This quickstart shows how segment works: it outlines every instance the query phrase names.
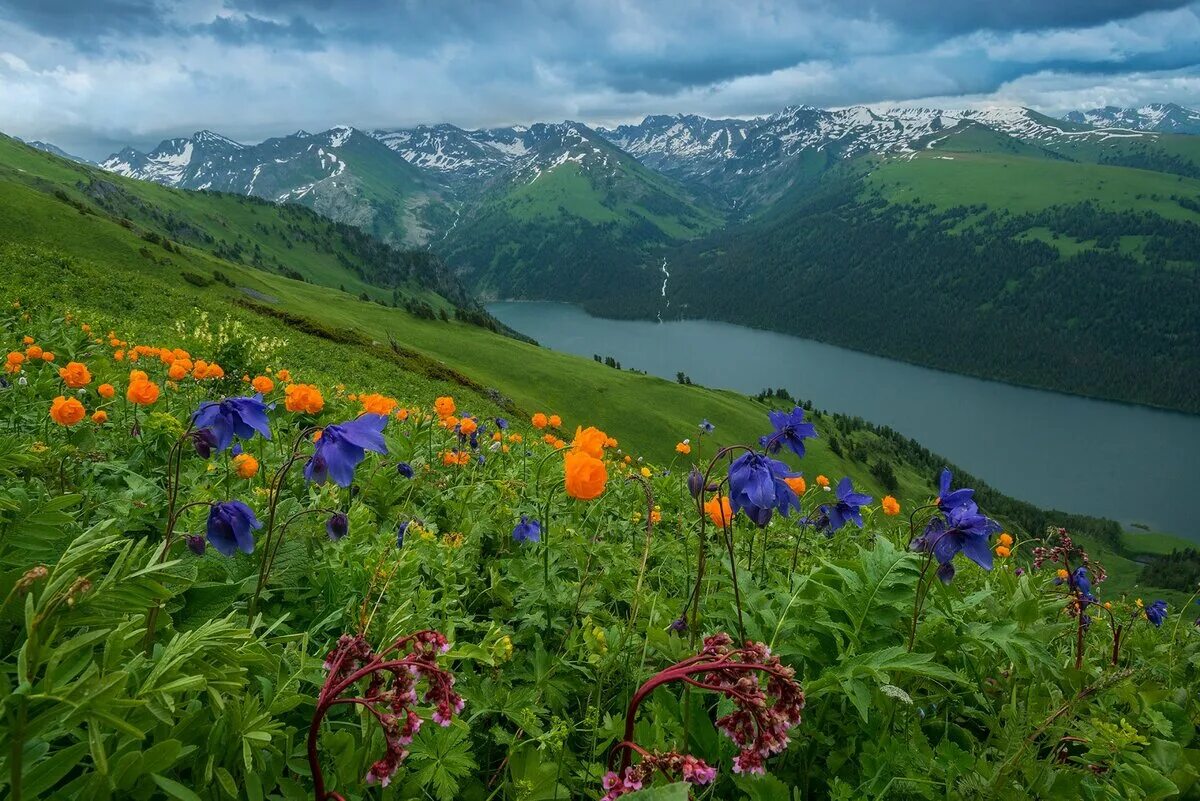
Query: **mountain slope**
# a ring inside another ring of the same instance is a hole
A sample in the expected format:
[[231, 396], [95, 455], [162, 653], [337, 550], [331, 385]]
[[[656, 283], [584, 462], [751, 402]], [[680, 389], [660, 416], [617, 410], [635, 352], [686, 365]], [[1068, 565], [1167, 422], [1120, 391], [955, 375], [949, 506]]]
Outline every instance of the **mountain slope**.
[[1086, 111], [1073, 111], [1065, 115], [1065, 119], [1077, 123], [1100, 127], [1119, 127], [1133, 130], [1196, 135], [1200, 133], [1200, 111], [1183, 107], [1174, 103], [1152, 103], [1139, 108], [1124, 108], [1113, 106], [1107, 106]]
[[290, 202], [305, 205], [335, 220], [351, 224], [386, 240], [404, 244], [424, 244], [448, 213], [438, 187], [421, 172], [370, 135], [344, 125], [319, 134], [299, 131], [289, 136], [272, 138], [256, 145], [244, 145], [209, 131], [201, 131], [188, 138], [166, 140], [148, 154], [127, 148], [103, 161], [101, 167], [122, 175], [185, 189], [212, 190], [259, 197], [278, 203]]

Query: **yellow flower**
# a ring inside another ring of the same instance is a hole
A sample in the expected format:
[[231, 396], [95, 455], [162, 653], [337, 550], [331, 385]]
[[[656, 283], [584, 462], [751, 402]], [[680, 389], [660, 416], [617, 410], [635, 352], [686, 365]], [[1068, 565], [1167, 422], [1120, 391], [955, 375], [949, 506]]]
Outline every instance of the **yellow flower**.
[[641, 475], [646, 478], [650, 478], [652, 475], [652, 471], [647, 467], [642, 467], [640, 470]]

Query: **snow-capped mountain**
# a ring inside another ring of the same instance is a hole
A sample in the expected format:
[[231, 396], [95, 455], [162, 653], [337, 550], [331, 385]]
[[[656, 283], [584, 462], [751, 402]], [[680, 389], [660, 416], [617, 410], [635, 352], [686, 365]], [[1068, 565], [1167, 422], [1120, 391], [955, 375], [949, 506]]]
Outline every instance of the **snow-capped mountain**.
[[1072, 111], [1065, 115], [1065, 119], [1072, 122], [1103, 127], [1119, 127], [1133, 130], [1196, 135], [1200, 133], [1200, 111], [1183, 107], [1174, 103], [1153, 103], [1137, 108], [1125, 108], [1110, 106], [1083, 111]]
[[29, 146], [55, 156], [86, 165], [95, 166], [95, 163], [85, 158], [74, 155], [51, 143], [37, 140], [24, 142]]
[[638, 125], [620, 125], [613, 129], [597, 129], [608, 141], [639, 159], [649, 167], [665, 172], [682, 171], [692, 172], [717, 165], [734, 157], [749, 133], [761, 120], [711, 119], [695, 115], [649, 115]]

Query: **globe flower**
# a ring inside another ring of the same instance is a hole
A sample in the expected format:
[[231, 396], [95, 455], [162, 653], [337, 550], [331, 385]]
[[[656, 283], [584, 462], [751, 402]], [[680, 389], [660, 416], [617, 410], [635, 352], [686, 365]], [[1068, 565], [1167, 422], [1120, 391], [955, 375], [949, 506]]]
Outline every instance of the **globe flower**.
[[465, 417], [460, 420], [458, 427], [460, 435], [469, 436], [475, 433], [478, 429], [478, 424], [472, 417]]
[[71, 361], [66, 366], [59, 369], [59, 375], [68, 388], [77, 389], [85, 387], [92, 381], [92, 376], [86, 365], [79, 362]]
[[324, 406], [324, 402], [322, 394], [315, 386], [307, 384], [289, 384], [285, 389], [285, 407], [288, 411], [301, 413], [316, 414], [320, 413]]
[[234, 458], [232, 463], [236, 474], [243, 479], [251, 479], [259, 472], [259, 462], [254, 456], [248, 453], [241, 453]]
[[556, 414], [554, 415], [550, 415], [548, 419], [548, 423], [551, 427], [556, 429], [561, 427], [562, 423], [561, 417]]
[[935, 502], [942, 514], [948, 514], [951, 509], [969, 503], [973, 503], [974, 489], [964, 488], [951, 491], [952, 473], [948, 468], [944, 468], [939, 478], [939, 493]]
[[256, 432], [268, 440], [272, 438], [267, 414], [268, 406], [263, 402], [261, 394], [250, 397], [239, 397], [229, 398], [216, 402], [204, 402], [192, 416], [192, 422], [195, 429], [211, 431], [214, 436], [216, 451], [223, 451], [231, 445], [235, 436], [245, 440], [252, 439]]
[[49, 351], [46, 351], [41, 354], [41, 360], [48, 363], [55, 361], [56, 357], [54, 353]]
[[751, 520], [761, 527], [766, 526], [775, 510], [786, 516], [791, 508], [800, 509], [799, 498], [784, 479], [795, 475], [786, 465], [765, 455], [751, 452], [743, 454], [731, 464], [728, 472], [730, 501], [733, 512], [744, 511]]
[[173, 363], [168, 370], [168, 378], [174, 381], [179, 381], [185, 378], [188, 373], [188, 369], [181, 363]]
[[25, 356], [32, 360], [42, 358], [44, 352], [43, 348], [35, 344], [28, 347], [25, 352]]
[[542, 430], [547, 426], [548, 422], [547, 416], [543, 413], [539, 412], [533, 415], [531, 419], [531, 425], [536, 429]]
[[98, 425], [102, 425], [107, 422], [108, 418], [107, 412], [103, 410], [97, 410], [92, 414], [91, 418], [94, 424]]
[[328, 538], [332, 541], [338, 541], [343, 538], [348, 534], [349, 521], [347, 515], [338, 511], [330, 517], [326, 524], [326, 531]]
[[1008, 546], [1002, 545], [997, 545], [994, 550], [995, 555], [1000, 558], [1005, 559], [1011, 557], [1011, 550]]
[[675, 447], [676, 452], [685, 455], [690, 454], [691, 450], [690, 443], [686, 440], [677, 443]]
[[128, 401], [134, 404], [146, 406], [153, 404], [158, 399], [160, 392], [159, 387], [154, 383], [144, 378], [132, 381], [127, 389], [126, 396]]
[[827, 477], [819, 473], [815, 480], [818, 486], [822, 487], [824, 489], [829, 489], [830, 483]]
[[768, 453], [778, 453], [784, 445], [801, 458], [805, 455], [804, 439], [817, 437], [815, 426], [811, 423], [804, 421], [804, 410], [797, 405], [790, 414], [779, 410], [769, 412], [768, 417], [775, 430], [773, 434], [761, 438], [760, 443]]
[[715, 496], [704, 503], [703, 509], [717, 528], [725, 528], [730, 524], [734, 515], [728, 496]]
[[223, 556], [232, 557], [238, 549], [245, 553], [252, 553], [254, 549], [253, 531], [262, 528], [262, 525], [248, 506], [240, 501], [233, 500], [224, 502], [216, 502], [211, 505], [207, 523], [207, 539]]
[[1012, 546], [1014, 541], [1012, 536], [1006, 532], [1002, 532], [998, 537], [998, 541], [1001, 546], [1010, 547]]
[[1156, 627], [1160, 627], [1166, 618], [1168, 606], [1166, 601], [1159, 599], [1143, 609], [1146, 618]]
[[269, 376], [261, 375], [256, 377], [250, 382], [252, 387], [258, 394], [267, 394], [273, 391], [275, 385], [273, 380]]
[[348, 487], [352, 483], [355, 469], [365, 457], [365, 450], [386, 455], [387, 449], [382, 434], [388, 418], [381, 415], [365, 414], [354, 420], [324, 427], [321, 438], [314, 445], [314, 454], [307, 463], [304, 470], [306, 478], [312, 483], [323, 484], [329, 477], [341, 487]]
[[581, 427], [577, 427], [572, 443], [573, 450], [588, 454], [594, 458], [599, 459], [603, 458], [603, 450], [608, 438], [606, 434], [595, 427], [589, 427], [585, 429]]
[[607, 472], [603, 461], [583, 451], [573, 450], [564, 455], [564, 482], [566, 491], [569, 496], [578, 500], [590, 500], [600, 496], [604, 491], [607, 479]]
[[390, 415], [398, 405], [398, 401], [393, 398], [376, 393], [360, 395], [358, 399], [362, 407], [363, 412], [367, 413], [383, 415]]
[[864, 525], [860, 510], [861, 506], [868, 504], [873, 500], [870, 496], [853, 491], [852, 483], [850, 477], [844, 477], [837, 487], [835, 503], [827, 505], [826, 511], [829, 521], [828, 525], [831, 532], [837, 531], [848, 522], [854, 522], [860, 529]]
[[802, 475], [797, 475], [793, 476], [785, 477], [784, 481], [796, 494], [798, 497], [803, 495], [806, 492], [807, 488], [806, 482]]
[[86, 413], [82, 404], [77, 398], [66, 398], [60, 395], [53, 400], [50, 410], [50, 417], [56, 424], [66, 427], [74, 426], [82, 420]]
[[25, 360], [25, 356], [18, 352], [14, 351], [8, 353], [6, 357], [6, 372], [15, 373], [21, 371], [21, 366]]
[[890, 495], [887, 495], [882, 499], [881, 504], [882, 510], [886, 516], [895, 516], [901, 513], [901, 507], [897, 499]]
[[454, 399], [449, 396], [440, 396], [435, 401], [434, 408], [439, 417], [445, 418], [453, 415], [457, 408]]
[[276, 372], [276, 378], [280, 381], [287, 383], [291, 382], [292, 378], [289, 370], [285, 369], [282, 369]]
[[512, 532], [512, 536], [513, 540], [519, 543], [528, 542], [540, 542], [541, 526], [537, 519], [531, 520], [527, 515], [522, 515]]

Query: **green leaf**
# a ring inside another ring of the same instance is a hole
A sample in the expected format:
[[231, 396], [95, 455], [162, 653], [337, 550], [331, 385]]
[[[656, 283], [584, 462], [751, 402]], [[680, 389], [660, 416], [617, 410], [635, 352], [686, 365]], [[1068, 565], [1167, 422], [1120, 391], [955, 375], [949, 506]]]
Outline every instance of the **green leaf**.
[[202, 801], [201, 797], [184, 785], [155, 773], [151, 775], [151, 779], [165, 792], [173, 798], [183, 801]]
[[38, 763], [25, 773], [22, 789], [25, 797], [34, 798], [52, 787], [73, 769], [89, 748], [89, 744], [85, 742], [75, 744], [62, 749]]
[[677, 782], [669, 785], [645, 789], [623, 796], [628, 801], [688, 801], [690, 785], [685, 782]]

